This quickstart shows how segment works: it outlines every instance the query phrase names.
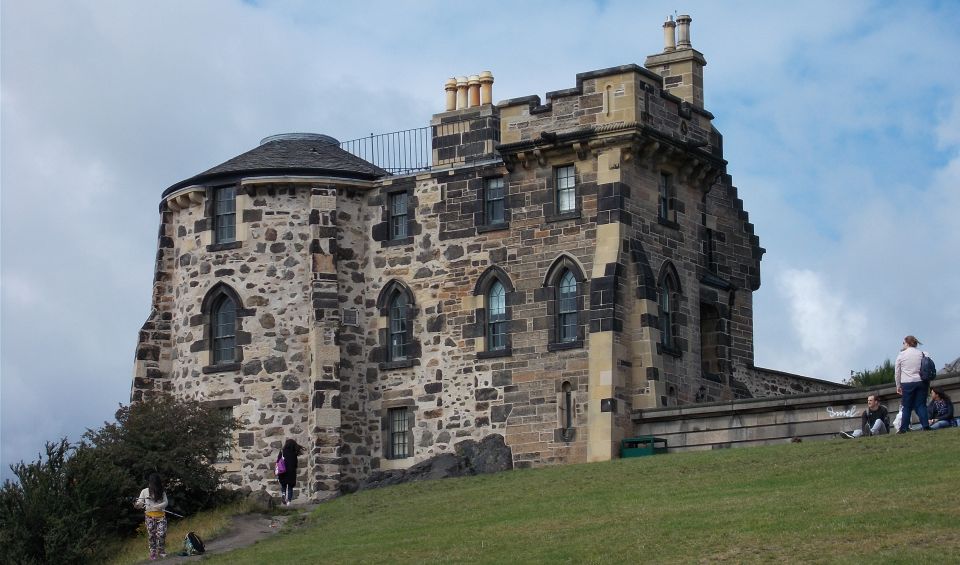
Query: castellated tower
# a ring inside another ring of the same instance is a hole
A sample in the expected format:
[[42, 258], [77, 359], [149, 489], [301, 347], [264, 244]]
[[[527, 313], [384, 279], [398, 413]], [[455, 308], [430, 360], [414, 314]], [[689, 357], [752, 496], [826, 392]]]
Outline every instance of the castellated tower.
[[211, 403], [243, 423], [222, 463], [231, 484], [277, 490], [271, 466], [284, 439], [293, 438], [308, 448], [297, 486], [316, 500], [354, 489], [374, 472], [402, 468], [454, 449], [463, 440], [501, 436], [518, 467], [616, 458], [618, 441], [633, 434], [632, 414], [638, 409], [812, 390], [805, 383], [786, 390], [753, 367], [752, 293], [760, 286], [761, 247], [726, 170], [720, 136], [703, 104], [702, 56], [689, 45], [689, 16], [679, 18], [680, 40], [674, 44], [674, 22], [665, 23], [665, 52], [647, 58], [647, 68], [631, 65], [580, 73], [573, 88], [493, 103], [491, 72], [455, 77], [445, 82], [446, 108], [429, 122], [429, 165], [414, 172], [388, 171], [343, 149], [336, 139], [312, 133], [267, 137], [258, 147], [167, 189], [162, 196], [151, 315], [140, 332], [131, 397], [136, 402], [162, 391]]

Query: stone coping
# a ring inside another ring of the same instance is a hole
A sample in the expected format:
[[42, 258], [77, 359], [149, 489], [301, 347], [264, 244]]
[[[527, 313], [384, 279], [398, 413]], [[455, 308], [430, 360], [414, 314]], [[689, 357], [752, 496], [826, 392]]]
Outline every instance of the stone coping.
[[[699, 419], [727, 415], [769, 411], [778, 408], [805, 408], [834, 405], [846, 406], [852, 403], [863, 403], [868, 394], [877, 393], [883, 401], [898, 397], [894, 384], [885, 384], [872, 387], [860, 388], [824, 393], [812, 393], [775, 397], [709, 403], [635, 411], [631, 419], [636, 423], [644, 423], [680, 419]], [[943, 386], [949, 389], [960, 388], [960, 374], [956, 373], [948, 375], [938, 375], [933, 386]]]

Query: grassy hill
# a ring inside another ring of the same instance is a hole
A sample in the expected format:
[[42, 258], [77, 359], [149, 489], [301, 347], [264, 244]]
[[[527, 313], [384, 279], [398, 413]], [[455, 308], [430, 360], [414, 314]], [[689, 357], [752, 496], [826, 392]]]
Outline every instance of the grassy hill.
[[508, 472], [497, 475], [410, 484], [347, 496], [320, 506], [305, 524], [254, 546], [210, 559], [215, 563], [559, 563], [665, 562], [669, 563], [766, 562], [859, 563], [960, 563], [960, 428], [941, 431], [847, 441], [839, 440], [709, 452], [670, 454], [600, 463]]

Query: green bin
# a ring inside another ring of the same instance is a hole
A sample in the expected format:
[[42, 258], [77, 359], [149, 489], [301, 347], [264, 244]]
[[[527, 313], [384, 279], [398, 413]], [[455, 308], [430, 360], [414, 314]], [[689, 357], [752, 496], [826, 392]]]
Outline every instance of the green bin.
[[620, 457], [625, 458], [646, 456], [667, 452], [667, 440], [663, 438], [659, 438], [652, 436], [640, 436], [638, 437], [621, 439]]

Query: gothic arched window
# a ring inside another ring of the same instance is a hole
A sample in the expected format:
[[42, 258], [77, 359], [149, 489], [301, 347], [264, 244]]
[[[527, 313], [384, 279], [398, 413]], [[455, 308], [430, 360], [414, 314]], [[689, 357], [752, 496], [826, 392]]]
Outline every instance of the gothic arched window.
[[407, 359], [407, 300], [405, 294], [397, 292], [390, 303], [388, 315], [389, 338], [388, 361], [398, 361]]
[[583, 271], [575, 259], [571, 256], [564, 254], [554, 261], [544, 280], [544, 297], [548, 300], [547, 313], [550, 319], [550, 340], [547, 350], [569, 349], [583, 346], [583, 327], [586, 321], [584, 304], [587, 293]]
[[213, 364], [233, 363], [236, 359], [236, 304], [228, 295], [221, 295], [214, 304], [212, 312], [212, 340]]
[[506, 327], [507, 323], [506, 306], [506, 292], [503, 286], [498, 280], [492, 284], [487, 297], [487, 351], [494, 351], [506, 349]]
[[671, 263], [667, 262], [662, 269], [658, 287], [660, 344], [667, 349], [673, 350], [677, 349], [676, 334], [677, 326], [676, 319], [680, 290], [679, 278], [675, 269]]
[[577, 307], [578, 287], [577, 280], [571, 272], [567, 269], [560, 279], [557, 295], [557, 319], [558, 341], [563, 343], [574, 342], [578, 336], [577, 326], [579, 312]]

